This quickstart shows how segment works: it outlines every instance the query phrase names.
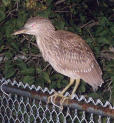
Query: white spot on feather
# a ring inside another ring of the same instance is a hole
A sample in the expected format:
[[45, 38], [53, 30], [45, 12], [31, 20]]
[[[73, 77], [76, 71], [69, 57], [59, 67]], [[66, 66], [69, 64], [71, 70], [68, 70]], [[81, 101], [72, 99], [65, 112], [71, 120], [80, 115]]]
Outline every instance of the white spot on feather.
[[83, 71], [86, 73], [89, 71], [85, 70]]
[[92, 64], [91, 66], [93, 69], [94, 65], [94, 64]]
[[89, 68], [88, 71], [89, 73], [91, 70], [91, 68]]

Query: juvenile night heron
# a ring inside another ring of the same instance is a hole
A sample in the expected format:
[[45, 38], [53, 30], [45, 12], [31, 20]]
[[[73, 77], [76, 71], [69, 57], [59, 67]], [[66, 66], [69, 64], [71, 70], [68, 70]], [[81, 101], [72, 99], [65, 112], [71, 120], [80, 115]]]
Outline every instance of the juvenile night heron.
[[87, 83], [92, 86], [95, 91], [98, 87], [99, 86], [101, 86], [103, 82], [102, 76], [102, 72], [90, 48], [84, 40], [78, 35], [71, 32], [66, 31], [62, 30], [55, 30], [55, 29], [50, 20], [45, 18], [39, 17], [33, 17], [29, 19], [28, 20], [26, 24], [25, 24], [23, 28], [13, 33], [15, 35], [24, 33], [25, 34], [35, 35], [38, 46], [40, 50], [45, 61], [49, 62], [52, 66], [57, 72], [69, 77], [70, 77], [70, 81], [69, 84], [58, 94], [57, 92], [55, 96], [58, 96], [65, 97], [63, 96], [66, 90], [75, 82], [75, 85], [71, 95], [70, 94], [71, 99], [72, 97], [76, 91], [80, 82], [80, 79], [84, 80]]

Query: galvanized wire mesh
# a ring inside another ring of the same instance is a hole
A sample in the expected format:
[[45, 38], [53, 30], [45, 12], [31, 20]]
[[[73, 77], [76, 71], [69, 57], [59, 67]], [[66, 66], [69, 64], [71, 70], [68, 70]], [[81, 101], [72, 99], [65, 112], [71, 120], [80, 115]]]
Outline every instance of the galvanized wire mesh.
[[[62, 110], [54, 105], [53, 104], [49, 104], [41, 100], [39, 100], [33, 97], [34, 98], [30, 98], [30, 96], [28, 93], [24, 93], [26, 94], [24, 95], [23, 91], [20, 91], [19, 90], [19, 95], [15, 93], [8, 93], [10, 94], [6, 95], [3, 90], [3, 85], [10, 85], [13, 87], [17, 87], [24, 90], [25, 89], [29, 90], [29, 92], [33, 90], [37, 92], [38, 93], [48, 94], [52, 94], [54, 92], [53, 88], [50, 92], [47, 88], [43, 89], [40, 87], [35, 87], [34, 85], [30, 86], [27, 84], [25, 85], [21, 82], [17, 83], [16, 81], [6, 80], [4, 78], [0, 80], [1, 89], [0, 95], [0, 122], [3, 123], [113, 123], [114, 121], [111, 117], [107, 116], [103, 116], [96, 114], [88, 112], [74, 108], [74, 109], [69, 107], [69, 106], [64, 107], [63, 110]], [[114, 108], [108, 101], [105, 103], [103, 104], [98, 98], [95, 102], [90, 96], [87, 100], [84, 96], [77, 97], [79, 96], [75, 95], [74, 99], [79, 101], [80, 102], [84, 102], [88, 104], [90, 104], [90, 103], [95, 106], [101, 105], [99, 106], [103, 107], [107, 107], [114, 110]], [[42, 97], [45, 95], [39, 95]], [[10, 88], [9, 91], [12, 91]], [[16, 91], [15, 88], [14, 91]], [[65, 94], [68, 95], [68, 93]], [[26, 90], [24, 91], [25, 92], [26, 92]]]

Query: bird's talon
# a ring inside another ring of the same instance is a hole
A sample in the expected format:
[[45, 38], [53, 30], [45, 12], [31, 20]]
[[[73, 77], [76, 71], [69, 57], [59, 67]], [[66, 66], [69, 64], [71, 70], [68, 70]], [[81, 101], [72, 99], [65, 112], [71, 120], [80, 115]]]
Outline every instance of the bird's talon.
[[53, 102], [51, 101], [55, 102], [56, 97], [57, 99], [58, 93], [56, 91], [54, 94], [48, 97], [48, 104], [50, 101]]
[[66, 102], [67, 100], [67, 105], [68, 103], [68, 99], [70, 99], [70, 97], [63, 97], [65, 98], [61, 99], [60, 104], [62, 106], [65, 100]]
[[61, 107], [65, 99], [68, 99], [68, 97], [64, 97], [63, 94], [57, 93], [58, 92], [55, 93], [52, 95], [48, 97], [48, 104], [51, 100], [51, 102], [55, 103], [55, 101], [57, 97], [61, 97], [60, 102]]

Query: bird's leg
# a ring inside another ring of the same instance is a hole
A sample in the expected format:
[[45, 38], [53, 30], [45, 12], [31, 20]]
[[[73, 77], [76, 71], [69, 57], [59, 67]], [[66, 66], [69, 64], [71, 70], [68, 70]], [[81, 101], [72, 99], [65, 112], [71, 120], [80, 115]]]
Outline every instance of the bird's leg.
[[71, 95], [68, 97], [64, 97], [63, 100], [60, 101], [61, 106], [65, 100], [68, 99], [72, 99], [72, 98], [78, 87], [80, 82], [80, 79], [76, 79], [75, 84], [75, 86], [73, 90]]
[[70, 82], [62, 91], [61, 93], [60, 91], [60, 95], [63, 95], [68, 88], [74, 83], [74, 79], [71, 79], [70, 77]]
[[70, 77], [70, 83], [61, 91], [63, 92], [57, 93], [57, 92], [51, 96], [48, 97], [48, 103], [49, 101], [49, 100], [53, 98], [53, 102], [55, 102], [55, 100], [58, 96], [64, 98], [65, 98], [63, 95], [68, 88], [74, 83], [74, 79], [71, 79]]
[[73, 90], [71, 96], [70, 94], [70, 98], [72, 98], [78, 87], [80, 83], [80, 79], [76, 79], [75, 86]]

